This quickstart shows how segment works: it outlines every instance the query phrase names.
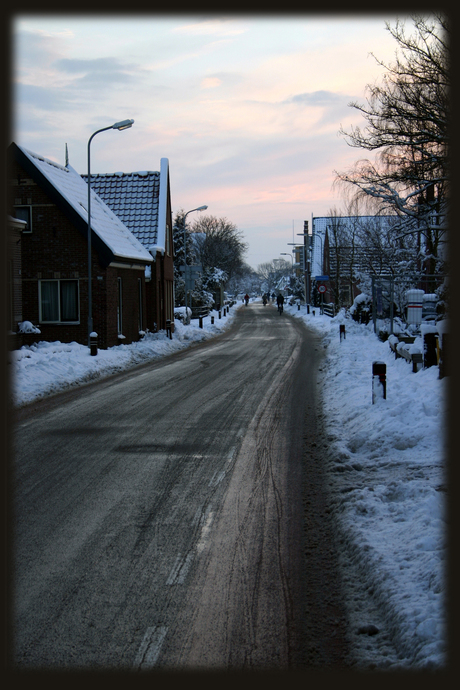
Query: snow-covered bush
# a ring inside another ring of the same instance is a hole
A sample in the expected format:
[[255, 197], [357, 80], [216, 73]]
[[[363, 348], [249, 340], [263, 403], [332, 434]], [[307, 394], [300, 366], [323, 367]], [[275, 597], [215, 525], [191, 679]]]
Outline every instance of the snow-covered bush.
[[369, 323], [371, 317], [372, 309], [372, 297], [365, 293], [360, 293], [355, 299], [352, 305], [349, 310], [349, 313], [352, 317], [354, 321], [365, 324]]
[[26, 320], [18, 324], [18, 332], [24, 334], [39, 334], [41, 333], [40, 329], [36, 327], [29, 321]]
[[190, 321], [192, 313], [191, 309], [188, 307], [183, 306], [179, 307], [174, 307], [174, 320], [178, 320], [187, 325], [190, 324]]

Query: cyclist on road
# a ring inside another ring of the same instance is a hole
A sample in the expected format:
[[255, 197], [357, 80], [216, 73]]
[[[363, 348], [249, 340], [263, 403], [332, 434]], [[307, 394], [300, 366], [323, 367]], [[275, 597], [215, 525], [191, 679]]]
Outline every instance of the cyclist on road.
[[247, 293], [244, 298], [246, 306], [248, 305], [249, 301], [249, 296]]

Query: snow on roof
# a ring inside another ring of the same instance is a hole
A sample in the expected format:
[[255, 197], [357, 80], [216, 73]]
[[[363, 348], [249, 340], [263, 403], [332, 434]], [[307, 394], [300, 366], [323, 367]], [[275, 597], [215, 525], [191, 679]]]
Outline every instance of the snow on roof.
[[[91, 184], [91, 228], [107, 246], [117, 258], [128, 259], [150, 263], [152, 258], [148, 251], [121, 220], [95, 192]], [[18, 146], [23, 153], [45, 177], [76, 212], [86, 221], [88, 217], [88, 190], [87, 183], [71, 166], [65, 167], [25, 149]]]
[[[153, 251], [159, 250], [164, 252], [165, 241], [168, 185], [168, 160], [162, 158], [160, 172], [148, 171], [142, 171], [127, 173], [121, 173], [91, 174], [91, 186], [112, 210], [148, 250]], [[88, 177], [84, 174], [83, 179]]]
[[25, 228], [27, 225], [27, 221], [8, 215], [7, 217], [8, 223], [20, 228]]

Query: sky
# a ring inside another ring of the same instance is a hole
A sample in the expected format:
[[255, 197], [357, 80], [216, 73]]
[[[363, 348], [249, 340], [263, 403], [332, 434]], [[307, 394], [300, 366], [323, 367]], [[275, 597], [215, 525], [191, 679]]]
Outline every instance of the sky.
[[[338, 546], [350, 626], [349, 632], [353, 656], [360, 667], [373, 663], [377, 669], [407, 669], [440, 668], [446, 664], [447, 550], [447, 494], [445, 408], [448, 376], [440, 380], [438, 366], [412, 371], [412, 365], [401, 357], [396, 360], [387, 342], [382, 342], [374, 332], [372, 322], [368, 325], [358, 324], [341, 311], [334, 319], [287, 303], [284, 310], [318, 333], [325, 351], [324, 365], [319, 370], [317, 383], [329, 445], [327, 470], [331, 501], [339, 531]], [[203, 319], [203, 330], [194, 319], [187, 327], [177, 320], [171, 340], [164, 331], [147, 335], [138, 342], [98, 351], [97, 356], [91, 356], [88, 347], [76, 343], [42, 342], [38, 333], [36, 344], [8, 353], [12, 374], [12, 401], [18, 407], [55, 393], [181, 350], [196, 342], [211, 338], [226, 329], [233, 321], [239, 309], [275, 309], [275, 305], [262, 307], [260, 298], [248, 306], [234, 305], [220, 320], [216, 312]], [[375, 360], [386, 365], [386, 400], [377, 390], [373, 404], [371, 365]], [[412, 351], [423, 352], [423, 342], [419, 333], [411, 347]], [[361, 631], [373, 624], [380, 632], [370, 637]], [[339, 325], [345, 326], [345, 339], [339, 337]], [[442, 321], [435, 327], [442, 334]]]
[[[248, 246], [245, 261], [254, 268], [291, 250], [289, 243], [300, 243], [305, 220], [328, 214], [332, 208], [345, 211], [344, 193], [333, 187], [336, 171], [346, 171], [366, 153], [348, 146], [339, 129], [366, 123], [350, 102], [364, 102], [367, 85], [381, 79], [385, 71], [373, 56], [387, 64], [393, 62], [397, 45], [384, 24], [395, 24], [397, 14], [291, 15], [270, 16], [218, 14], [132, 15], [14, 14], [10, 19], [12, 54], [12, 141], [59, 164], [64, 164], [67, 144], [70, 165], [81, 174], [87, 173], [87, 141], [96, 130], [127, 118], [135, 119], [133, 127], [122, 132], [111, 130], [98, 134], [91, 143], [91, 173], [159, 171], [161, 158], [169, 159], [172, 213], [208, 205], [205, 214], [229, 220], [241, 230]], [[198, 212], [187, 216], [191, 223]]]

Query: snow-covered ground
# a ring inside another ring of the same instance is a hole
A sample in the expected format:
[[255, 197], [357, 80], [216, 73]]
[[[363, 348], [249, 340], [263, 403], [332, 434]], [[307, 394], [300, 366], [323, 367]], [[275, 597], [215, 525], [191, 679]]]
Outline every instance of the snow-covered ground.
[[[347, 565], [350, 618], [355, 624], [354, 634], [361, 662], [379, 666], [413, 668], [441, 668], [447, 664], [446, 598], [447, 552], [447, 481], [446, 477], [447, 431], [445, 427], [448, 378], [439, 379], [439, 368], [435, 366], [413, 373], [411, 364], [402, 358], [396, 359], [387, 342], [381, 342], [374, 333], [372, 321], [367, 327], [356, 323], [342, 312], [334, 318], [306, 312], [305, 308], [287, 307], [287, 311], [321, 333], [326, 355], [318, 383], [323, 403], [324, 424], [327, 432], [332, 493], [339, 516], [344, 557]], [[378, 621], [392, 636], [398, 652], [397, 659], [381, 642], [378, 635], [355, 636], [359, 629]], [[386, 399], [377, 396], [373, 404], [372, 367], [374, 360], [386, 364]], [[371, 611], [359, 611], [360, 597], [353, 595], [364, 587], [369, 593], [368, 603], [377, 620], [363, 620]], [[340, 338], [340, 324], [345, 325], [345, 338]], [[360, 578], [359, 587], [352, 578]]]
[[[349, 611], [359, 659], [364, 665], [374, 664], [379, 668], [442, 668], [446, 663], [446, 577], [447, 489], [445, 467], [446, 452], [445, 405], [448, 378], [439, 379], [437, 366], [412, 373], [412, 366], [401, 358], [396, 360], [388, 345], [377, 338], [371, 326], [359, 325], [341, 313], [333, 319], [288, 305], [285, 310], [321, 334], [326, 356], [319, 375], [318, 388], [323, 401], [324, 425], [328, 440], [331, 495], [339, 516], [346, 588], [349, 594]], [[215, 311], [213, 326], [210, 316], [203, 320], [203, 330], [195, 320], [188, 326], [177, 321], [172, 340], [165, 333], [147, 334], [140, 343], [116, 346], [90, 357], [88, 348], [74, 343], [44, 342], [9, 353], [12, 376], [11, 392], [15, 406], [21, 406], [43, 397], [187, 347], [194, 342], [215, 336], [231, 323], [239, 307], [235, 306], [221, 320]], [[372, 403], [372, 364], [375, 360], [386, 364], [386, 399], [377, 396]], [[382, 637], [372, 628], [364, 629], [363, 624], [385, 627], [399, 651], [394, 656], [394, 645], [388, 652]], [[369, 599], [363, 611], [362, 596], [357, 593], [365, 588]], [[340, 339], [339, 324], [345, 325], [345, 338]]]
[[[175, 331], [171, 340], [164, 331], [154, 334], [147, 332], [141, 341], [128, 345], [122, 344], [105, 350], [99, 349], [97, 356], [91, 356], [88, 347], [77, 343], [43, 342], [37, 334], [37, 344], [9, 353], [12, 368], [11, 389], [13, 405], [19, 407], [54, 393], [116, 373], [137, 365], [172, 353], [188, 347], [195, 342], [199, 342], [215, 336], [229, 326], [236, 314], [236, 305], [219, 319], [219, 312], [213, 311], [203, 321], [203, 329], [199, 328], [199, 320], [192, 320], [189, 325], [185, 325], [179, 320], [175, 319]], [[214, 324], [210, 323], [214, 317]]]

